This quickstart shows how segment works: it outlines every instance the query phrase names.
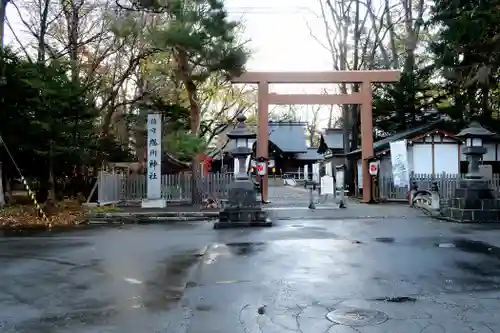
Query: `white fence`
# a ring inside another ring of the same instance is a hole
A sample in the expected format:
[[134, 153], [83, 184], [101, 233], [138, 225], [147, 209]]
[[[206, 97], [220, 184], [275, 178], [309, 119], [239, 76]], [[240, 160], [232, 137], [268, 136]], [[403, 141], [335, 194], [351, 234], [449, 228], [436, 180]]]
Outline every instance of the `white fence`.
[[[416, 181], [419, 189], [429, 189], [436, 180], [439, 191], [439, 193], [443, 199], [448, 199], [453, 197], [458, 181], [464, 176], [459, 174], [448, 174], [445, 173], [436, 175], [428, 174], [412, 174], [410, 177], [410, 183]], [[380, 196], [381, 199], [390, 200], [407, 200], [409, 189], [405, 187], [394, 187], [392, 176], [381, 176], [379, 180]], [[500, 174], [495, 174], [489, 181], [491, 188], [495, 190], [500, 189]]]
[[[99, 175], [98, 192], [98, 202], [103, 203], [111, 202], [138, 201], [146, 198], [146, 175], [132, 175], [100, 171]], [[162, 197], [168, 201], [173, 202], [191, 201], [192, 178], [191, 174], [174, 174], [170, 175], [162, 175]], [[206, 176], [201, 176], [198, 183], [200, 187], [200, 192], [203, 198], [223, 199], [227, 198], [228, 186], [233, 180], [233, 174], [226, 174], [212, 173]]]

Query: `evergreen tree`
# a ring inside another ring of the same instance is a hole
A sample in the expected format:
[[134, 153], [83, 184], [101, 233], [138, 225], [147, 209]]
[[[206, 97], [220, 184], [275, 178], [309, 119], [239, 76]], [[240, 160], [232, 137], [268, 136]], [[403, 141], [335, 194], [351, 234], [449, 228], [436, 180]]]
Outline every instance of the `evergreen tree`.
[[[188, 98], [190, 114], [190, 134], [196, 137], [200, 136], [201, 111], [198, 87], [213, 75], [223, 75], [229, 77], [241, 74], [247, 59], [247, 52], [238, 40], [239, 22], [233, 21], [229, 19], [222, 0], [168, 0], [164, 6], [152, 0], [144, 0], [136, 5], [135, 9], [157, 13], [165, 23], [150, 29], [148, 38], [151, 49], [155, 52], [169, 52], [174, 62], [175, 76], [182, 83]], [[199, 158], [196, 154], [192, 160], [193, 186], [193, 201], [197, 203], [201, 202], [201, 195], [196, 182], [199, 171]]]
[[499, 108], [498, 89], [498, 70], [500, 58], [500, 0], [473, 0], [469, 1], [441, 0], [436, 0], [431, 13], [431, 24], [439, 29], [436, 40], [432, 47], [435, 58], [436, 67], [444, 79], [444, 97], [450, 101], [445, 107], [444, 111], [449, 114], [451, 118], [462, 124], [478, 116], [483, 122], [500, 129], [498, 122], [498, 114], [494, 115], [492, 110]]

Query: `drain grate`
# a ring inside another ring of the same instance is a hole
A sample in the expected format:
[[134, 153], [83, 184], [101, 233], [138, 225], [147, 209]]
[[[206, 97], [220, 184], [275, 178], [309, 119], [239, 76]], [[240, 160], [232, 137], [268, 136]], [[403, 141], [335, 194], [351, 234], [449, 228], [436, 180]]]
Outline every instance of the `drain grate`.
[[347, 308], [343, 309], [338, 309], [330, 312], [326, 315], [327, 319], [334, 323], [347, 326], [372, 326], [384, 323], [389, 319], [388, 315], [382, 312], [376, 310], [355, 308]]

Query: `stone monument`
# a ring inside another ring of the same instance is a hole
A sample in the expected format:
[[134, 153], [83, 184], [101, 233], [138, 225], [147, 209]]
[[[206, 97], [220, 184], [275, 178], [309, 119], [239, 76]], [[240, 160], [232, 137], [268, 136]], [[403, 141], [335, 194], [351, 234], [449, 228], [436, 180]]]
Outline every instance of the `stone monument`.
[[261, 226], [272, 226], [272, 222], [268, 217], [266, 212], [262, 210], [261, 203], [257, 199], [257, 193], [254, 184], [249, 178], [245, 162], [247, 156], [251, 155], [252, 151], [248, 146], [248, 140], [256, 138], [256, 134], [247, 130], [245, 126], [246, 116], [241, 116], [237, 118], [238, 124], [234, 130], [227, 134], [230, 140], [235, 140], [235, 148], [231, 153], [233, 157], [239, 159], [239, 170], [235, 170], [235, 181], [230, 185], [227, 204], [219, 213], [219, 219], [214, 225], [215, 229], [223, 228]]
[[490, 187], [488, 181], [484, 178], [479, 169], [479, 164], [482, 157], [487, 151], [483, 144], [483, 139], [494, 135], [495, 134], [482, 127], [478, 122], [473, 121], [469, 126], [461, 131], [457, 136], [465, 139], [465, 148], [462, 152], [467, 156], [468, 166], [468, 172], [463, 179], [459, 180], [454, 194], [454, 198], [449, 200], [447, 207], [442, 209], [442, 214], [447, 217], [459, 222], [475, 222], [479, 223], [490, 222], [500, 222], [500, 202], [496, 199], [493, 191]]
[[162, 185], [161, 181], [162, 175], [161, 169], [162, 163], [162, 149], [161, 145], [162, 141], [162, 114], [158, 112], [150, 112], [147, 117], [147, 166], [146, 181], [147, 197], [141, 201], [141, 208], [166, 208], [166, 201], [162, 196]]

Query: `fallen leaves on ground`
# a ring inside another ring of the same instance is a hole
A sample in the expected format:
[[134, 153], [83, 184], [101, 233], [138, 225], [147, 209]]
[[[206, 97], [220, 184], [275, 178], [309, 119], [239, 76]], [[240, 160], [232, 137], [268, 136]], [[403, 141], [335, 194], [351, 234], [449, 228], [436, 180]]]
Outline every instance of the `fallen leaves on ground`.
[[0, 227], [8, 227], [12, 228], [25, 227], [40, 227], [44, 226], [48, 227], [59, 226], [72, 226], [84, 223], [86, 219], [86, 210], [79, 202], [68, 200], [67, 200], [56, 203], [55, 205], [51, 205], [50, 209], [43, 209], [47, 215], [47, 220], [44, 220], [37, 212], [33, 205], [14, 205], [5, 207], [3, 210], [0, 210]]

